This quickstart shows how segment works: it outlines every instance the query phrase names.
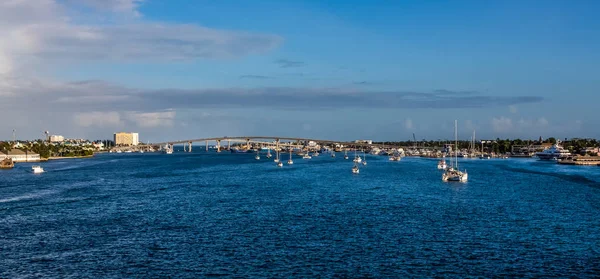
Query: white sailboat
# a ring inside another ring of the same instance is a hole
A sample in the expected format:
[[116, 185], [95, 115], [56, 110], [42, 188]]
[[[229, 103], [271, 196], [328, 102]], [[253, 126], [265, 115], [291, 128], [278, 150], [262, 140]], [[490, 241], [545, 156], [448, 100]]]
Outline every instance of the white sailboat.
[[357, 163], [355, 163], [352, 169], [352, 173], [355, 174], [359, 174], [359, 168]]
[[270, 148], [268, 148], [266, 157], [269, 158], [273, 157], [272, 156], [270, 152]]
[[259, 150], [261, 149], [257, 149], [256, 153], [255, 160], [260, 160]]
[[357, 155], [357, 151], [355, 148], [355, 157], [353, 161], [353, 162], [357, 163], [361, 163], [362, 162], [362, 158], [361, 160], [360, 156]]
[[362, 164], [366, 166], [367, 164], [366, 158], [366, 154], [363, 150], [363, 159]]
[[[454, 166], [447, 168], [442, 176], [442, 180], [445, 182], [467, 182], [468, 180], [468, 175], [466, 171], [466, 170], [463, 172], [459, 170], [458, 159], [458, 148], [455, 148], [455, 159]], [[455, 147], [459, 146], [458, 145], [457, 126], [457, 122], [455, 119]]]
[[283, 165], [283, 164], [280, 160], [279, 155], [279, 151], [276, 151], [276, 162], [278, 167], [282, 167]]
[[293, 164], [292, 155], [292, 150], [290, 147], [289, 156], [289, 160], [287, 162], [288, 165], [292, 165]]
[[336, 157], [335, 150], [331, 149], [330, 153], [331, 151], [331, 157], [334, 158]]
[[347, 150], [345, 148], [344, 153], [344, 159], [348, 160], [349, 158], [347, 154]]

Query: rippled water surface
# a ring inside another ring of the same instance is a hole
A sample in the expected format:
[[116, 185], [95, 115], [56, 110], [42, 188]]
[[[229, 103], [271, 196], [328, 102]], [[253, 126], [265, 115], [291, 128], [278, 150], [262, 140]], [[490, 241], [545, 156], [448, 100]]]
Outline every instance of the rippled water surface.
[[260, 277], [468, 277], [473, 276], [494, 277], [592, 277], [600, 275], [600, 168], [565, 166], [525, 159], [493, 160], [465, 160], [460, 163], [469, 171], [470, 181], [465, 184], [442, 183], [436, 160], [406, 157], [402, 162], [390, 162], [384, 157], [367, 157], [369, 164], [357, 175], [351, 175], [351, 163], [338, 154], [336, 159], [323, 155], [308, 161], [297, 157], [293, 166], [276, 167], [272, 160], [255, 161], [252, 154], [220, 154], [199, 152], [172, 154], [102, 154], [90, 159], [54, 161], [43, 164], [46, 173], [35, 175], [29, 172], [31, 164], [19, 164], [12, 170], [0, 171], [0, 278], [33, 277], [197, 277], [216, 276]]

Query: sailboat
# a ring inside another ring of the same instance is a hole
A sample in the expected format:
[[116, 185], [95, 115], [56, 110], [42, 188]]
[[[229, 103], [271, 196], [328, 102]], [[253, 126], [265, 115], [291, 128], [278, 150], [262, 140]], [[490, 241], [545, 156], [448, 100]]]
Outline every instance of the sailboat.
[[336, 157], [336, 154], [334, 149], [332, 148], [330, 152], [331, 152], [331, 157], [334, 158]]
[[276, 160], [275, 160], [277, 164], [278, 167], [282, 167], [283, 165], [283, 164], [280, 160], [279, 155], [279, 151], [276, 151]]
[[357, 163], [355, 161], [355, 163], [352, 169], [352, 173], [355, 174], [359, 174], [359, 168]]
[[361, 163], [362, 159], [361, 160], [360, 156], [357, 156], [357, 151], [355, 148], [355, 157], [353, 161], [353, 162], [357, 163]]
[[257, 149], [256, 155], [255, 158], [256, 160], [260, 160], [259, 150], [261, 149]]
[[362, 164], [366, 166], [367, 165], [366, 158], [366, 154], [363, 150], [363, 159]]
[[270, 152], [270, 148], [266, 149], [268, 150], [266, 157], [269, 158], [273, 157], [272, 156]]
[[348, 154], [347, 156], [347, 151], [345, 148], [344, 153], [344, 159], [347, 159], [345, 160], [349, 159]]
[[292, 165], [293, 164], [292, 155], [292, 150], [290, 147], [289, 156], [289, 160], [287, 162], [288, 165]]
[[[466, 171], [466, 169], [464, 173], [459, 170], [458, 161], [458, 148], [454, 148], [455, 155], [455, 159], [454, 166], [447, 168], [442, 176], [442, 181], [447, 182], [467, 182], [468, 179], [468, 175]], [[455, 147], [458, 147], [457, 124], [457, 121], [455, 119]]]

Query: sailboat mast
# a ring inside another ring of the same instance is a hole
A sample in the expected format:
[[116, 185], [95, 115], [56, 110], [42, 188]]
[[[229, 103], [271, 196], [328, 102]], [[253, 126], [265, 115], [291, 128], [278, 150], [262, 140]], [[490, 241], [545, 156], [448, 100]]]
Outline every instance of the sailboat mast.
[[456, 145], [455, 152], [455, 162], [456, 168], [458, 171], [458, 147], [457, 130], [457, 120], [455, 120], [455, 147]]

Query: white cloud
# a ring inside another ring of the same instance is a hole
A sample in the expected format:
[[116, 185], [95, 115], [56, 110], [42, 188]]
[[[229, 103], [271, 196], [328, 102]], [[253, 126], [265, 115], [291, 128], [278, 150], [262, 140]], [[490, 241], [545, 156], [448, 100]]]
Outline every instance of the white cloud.
[[[42, 65], [47, 61], [74, 62], [94, 60], [135, 61], [155, 61], [190, 60], [210, 58], [231, 58], [266, 52], [276, 47], [282, 42], [282, 38], [276, 35], [213, 29], [197, 25], [156, 22], [145, 20], [131, 20], [108, 24], [101, 22], [94, 23], [89, 20], [84, 24], [77, 23], [71, 19], [72, 12], [70, 5], [52, 0], [27, 1], [21, 0], [13, 0], [0, 3], [0, 63], [0, 73], [12, 70], [15, 63], [35, 59], [38, 65]], [[115, 11], [128, 10], [135, 11], [140, 1], [130, 0], [85, 0], [87, 4]]]
[[508, 132], [512, 130], [513, 126], [512, 120], [503, 116], [499, 118], [494, 117], [492, 120], [492, 125], [493, 131], [498, 132]]
[[547, 119], [543, 117], [542, 117], [537, 120], [537, 125], [543, 127], [545, 127], [549, 125], [549, 123]]
[[412, 119], [408, 118], [406, 120], [405, 118], [404, 125], [405, 129], [409, 130], [414, 129], [414, 127]]
[[145, 128], [154, 127], [168, 126], [172, 126], [176, 114], [175, 111], [164, 111], [162, 112], [142, 112], [144, 113], [136, 112], [130, 112], [126, 114], [126, 119], [136, 124], [137, 126]]
[[68, 0], [70, 3], [87, 5], [97, 9], [116, 12], [121, 12], [130, 13], [135, 15], [139, 15], [138, 8], [144, 1], [142, 0]]
[[78, 125], [82, 127], [94, 127], [92, 126], [101, 127], [118, 127], [123, 125], [119, 112], [87, 112], [85, 113], [80, 113], [76, 114], [74, 121]]

